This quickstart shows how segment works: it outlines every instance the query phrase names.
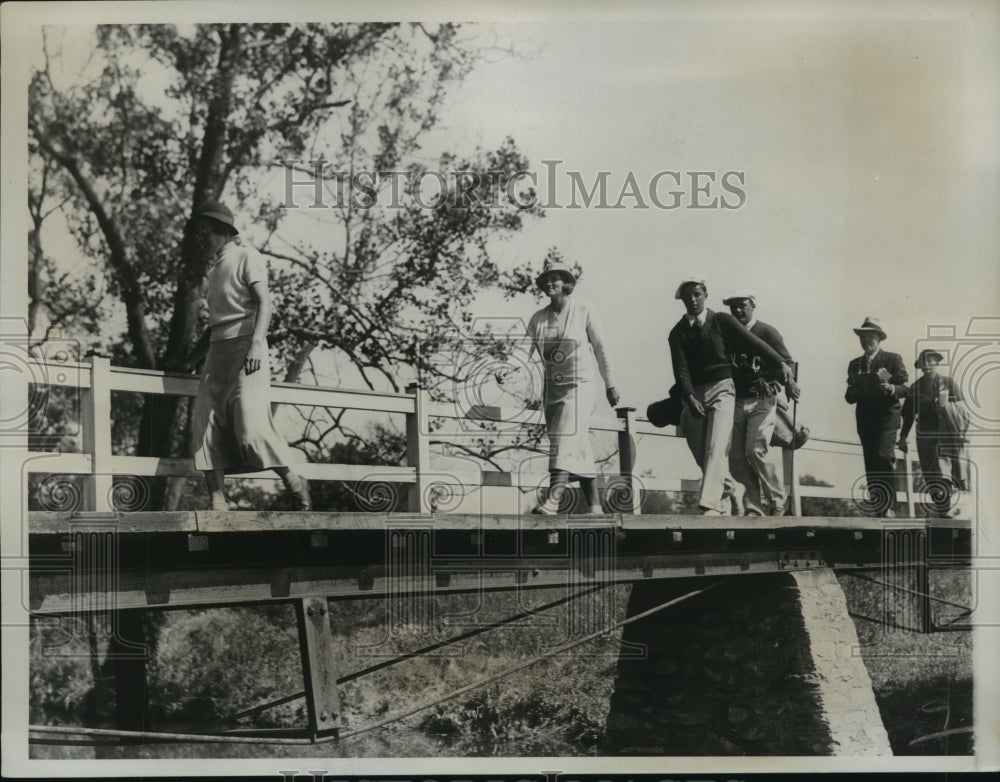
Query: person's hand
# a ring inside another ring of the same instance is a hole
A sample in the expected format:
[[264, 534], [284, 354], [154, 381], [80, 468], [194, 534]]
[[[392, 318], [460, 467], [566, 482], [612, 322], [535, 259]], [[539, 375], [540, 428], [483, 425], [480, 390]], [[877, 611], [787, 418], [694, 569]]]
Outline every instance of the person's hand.
[[791, 399], [796, 401], [800, 398], [801, 392], [799, 387], [793, 379], [786, 382], [785, 387], [788, 395]]
[[618, 403], [620, 399], [620, 396], [615, 387], [611, 387], [606, 389], [606, 394], [608, 402], [611, 407], [615, 407]]
[[791, 366], [786, 363], [782, 363], [780, 366], [782, 374], [782, 382], [786, 384], [790, 382], [794, 381], [794, 374]]
[[904, 453], [908, 453], [908, 447], [906, 437], [901, 436], [898, 441], [896, 445], [898, 450]]
[[685, 398], [693, 415], [699, 418], [704, 417], [706, 414], [704, 407], [694, 394], [690, 394]]
[[183, 365], [185, 371], [193, 373], [200, 373], [200, 370], [206, 358], [206, 354], [191, 352], [186, 358]]
[[876, 374], [880, 382], [880, 387], [884, 395], [889, 396], [893, 394], [895, 390], [890, 383], [891, 376], [890, 372], [883, 367], [878, 370]]
[[247, 375], [251, 375], [260, 369], [264, 360], [266, 360], [267, 352], [267, 346], [265, 342], [254, 339], [244, 361], [244, 370]]

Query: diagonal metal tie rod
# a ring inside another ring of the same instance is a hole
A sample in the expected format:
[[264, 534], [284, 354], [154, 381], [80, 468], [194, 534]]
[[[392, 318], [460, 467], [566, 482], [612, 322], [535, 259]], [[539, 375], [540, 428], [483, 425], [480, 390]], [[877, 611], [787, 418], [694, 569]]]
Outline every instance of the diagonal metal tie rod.
[[[468, 639], [489, 631], [593, 593], [607, 587], [602, 585], [583, 590], [568, 596], [519, 613], [493, 623], [421, 648], [343, 676], [335, 680], [338, 685], [357, 679], [374, 672], [436, 650]], [[218, 721], [216, 725], [226, 725], [245, 717], [252, 716], [268, 709], [282, 705], [304, 697], [306, 693], [302, 690], [277, 700], [266, 703], [224, 718]]]
[[503, 678], [548, 658], [564, 652], [661, 611], [702, 594], [732, 579], [731, 577], [685, 594], [590, 634], [543, 653], [527, 661], [509, 667], [497, 673], [456, 689], [444, 696], [367, 726], [343, 733], [317, 738], [282, 738], [261, 736], [213, 734], [207, 733], [182, 734], [166, 732], [131, 731], [60, 726], [43, 726], [29, 725], [29, 732], [40, 734], [111, 736], [167, 741], [215, 743], [319, 744], [354, 737], [386, 726]]
[[497, 673], [459, 688], [438, 699], [414, 707], [404, 712], [385, 719], [371, 725], [341, 733], [337, 736], [325, 737], [317, 741], [340, 740], [357, 736], [385, 726], [430, 708], [510, 675], [543, 660], [574, 648], [587, 642], [606, 635], [613, 631], [704, 593], [729, 580], [725, 579], [698, 590], [685, 594], [621, 621], [613, 625], [545, 652], [527, 661], [509, 667]]

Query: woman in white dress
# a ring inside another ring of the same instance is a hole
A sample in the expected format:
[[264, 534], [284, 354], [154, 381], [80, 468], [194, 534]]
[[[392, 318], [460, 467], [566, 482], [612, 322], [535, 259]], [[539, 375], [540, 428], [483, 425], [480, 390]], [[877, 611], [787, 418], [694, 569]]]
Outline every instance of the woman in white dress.
[[188, 356], [192, 366], [205, 359], [192, 416], [192, 448], [196, 468], [204, 472], [213, 510], [228, 510], [224, 484], [226, 473], [272, 470], [281, 478], [296, 510], [311, 510], [308, 484], [289, 467], [293, 457], [283, 437], [275, 429], [271, 414], [269, 353], [266, 338], [272, 307], [268, 291], [266, 263], [253, 248], [240, 242], [232, 212], [221, 202], [208, 202], [198, 208], [186, 227], [201, 249], [213, 262], [207, 276], [209, 328]]
[[593, 389], [595, 379], [591, 349], [605, 386], [608, 403], [614, 407], [620, 400], [599, 325], [586, 305], [571, 297], [577, 280], [571, 270], [561, 262], [548, 260], [536, 280], [537, 287], [550, 297], [550, 303], [532, 316], [528, 328], [531, 347], [529, 358], [537, 351], [544, 365], [544, 415], [550, 446], [550, 486], [547, 499], [534, 509], [532, 513], [553, 514], [558, 512], [560, 498], [570, 480], [579, 480], [590, 513], [602, 513], [596, 483], [596, 469], [590, 441], [590, 418], [594, 402]]

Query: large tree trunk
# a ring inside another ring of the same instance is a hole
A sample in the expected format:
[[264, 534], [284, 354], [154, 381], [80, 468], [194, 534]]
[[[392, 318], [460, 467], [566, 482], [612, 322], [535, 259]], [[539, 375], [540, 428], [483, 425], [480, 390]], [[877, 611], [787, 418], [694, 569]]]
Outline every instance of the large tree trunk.
[[[227, 119], [231, 111], [234, 79], [242, 49], [242, 27], [234, 24], [220, 31], [221, 44], [211, 103], [197, 167], [192, 210], [205, 201], [218, 200], [226, 184], [225, 165]], [[193, 241], [185, 237], [180, 247], [182, 257], [166, 346], [161, 364], [165, 371], [182, 371], [190, 345], [194, 342], [203, 283], [209, 266], [209, 259], [203, 255]], [[176, 397], [147, 397], [143, 410], [138, 450], [140, 455], [167, 457], [181, 455], [187, 448], [185, 436], [177, 443], [177, 430], [182, 424], [178, 415], [179, 401]], [[150, 508], [154, 510], [172, 510], [182, 494], [175, 489], [176, 483], [161, 478], [153, 480], [150, 493]]]

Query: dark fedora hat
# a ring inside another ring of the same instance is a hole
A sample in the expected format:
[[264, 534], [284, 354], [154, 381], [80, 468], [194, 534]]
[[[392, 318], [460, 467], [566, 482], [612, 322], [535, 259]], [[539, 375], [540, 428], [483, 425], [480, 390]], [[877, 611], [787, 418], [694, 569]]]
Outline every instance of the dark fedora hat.
[[867, 316], [864, 321], [861, 327], [853, 329], [854, 333], [860, 336], [866, 333], [874, 333], [878, 336], [880, 341], [886, 340], [886, 334], [881, 325], [880, 321], [876, 318], [872, 316]]

